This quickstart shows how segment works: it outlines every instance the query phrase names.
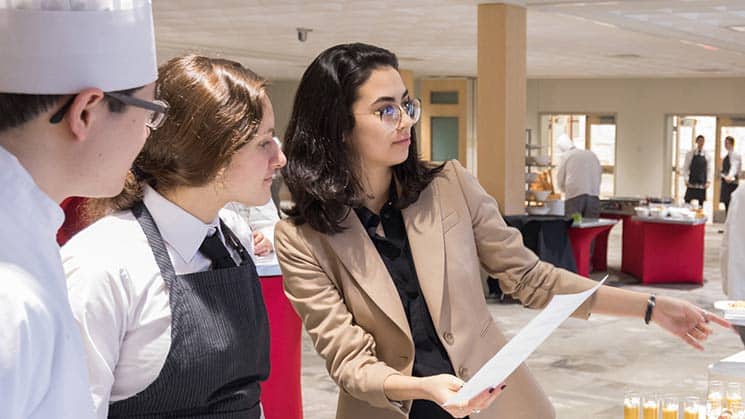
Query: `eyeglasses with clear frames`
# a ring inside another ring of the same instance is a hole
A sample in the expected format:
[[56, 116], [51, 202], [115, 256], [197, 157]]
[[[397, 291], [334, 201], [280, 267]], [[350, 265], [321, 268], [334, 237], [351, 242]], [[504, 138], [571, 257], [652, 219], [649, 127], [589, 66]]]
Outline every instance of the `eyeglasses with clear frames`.
[[[144, 109], [149, 111], [148, 119], [146, 120], [145, 125], [152, 130], [156, 130], [162, 125], [166, 118], [170, 107], [166, 101], [160, 99], [152, 101], [148, 101], [131, 96], [114, 92], [105, 92], [104, 95], [114, 99], [126, 105], [132, 106]], [[55, 124], [60, 123], [72, 104], [76, 96], [74, 94], [50, 119], [50, 123]]]
[[372, 112], [372, 115], [378, 116], [382, 122], [392, 130], [398, 129], [400, 127], [404, 113], [405, 113], [414, 125], [419, 121], [421, 114], [421, 100], [417, 98], [413, 99], [410, 99], [400, 104], [389, 104], [376, 111]]

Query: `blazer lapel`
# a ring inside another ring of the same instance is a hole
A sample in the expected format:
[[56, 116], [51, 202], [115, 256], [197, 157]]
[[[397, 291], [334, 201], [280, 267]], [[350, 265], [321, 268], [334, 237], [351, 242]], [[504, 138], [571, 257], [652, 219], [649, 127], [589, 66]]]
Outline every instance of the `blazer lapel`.
[[408, 238], [420, 286], [422, 290], [434, 324], [437, 328], [441, 323], [441, 310], [444, 304], [445, 268], [444, 239], [441, 212], [434, 184], [430, 185], [422, 191], [417, 201], [402, 211]]
[[342, 232], [328, 237], [328, 242], [352, 278], [368, 295], [377, 306], [411, 339], [411, 331], [398, 292], [392, 279], [376, 248], [355, 213], [351, 208], [348, 214], [341, 224], [344, 229]]

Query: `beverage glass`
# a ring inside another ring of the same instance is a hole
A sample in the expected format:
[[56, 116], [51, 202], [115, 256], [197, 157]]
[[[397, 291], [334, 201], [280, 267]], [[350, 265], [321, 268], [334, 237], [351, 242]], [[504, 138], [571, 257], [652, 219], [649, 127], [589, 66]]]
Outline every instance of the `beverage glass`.
[[642, 407], [642, 419], [659, 419], [659, 401], [657, 395], [648, 395], [644, 397]]
[[684, 404], [683, 419], [699, 419], [699, 413], [701, 409], [701, 403], [698, 397], [686, 397]]
[[662, 404], [661, 408], [662, 414], [662, 419], [679, 419], [679, 401], [677, 397], [667, 396], [662, 399]]
[[741, 386], [739, 382], [730, 382], [727, 384], [726, 397], [726, 407], [734, 413], [736, 414], [741, 412], [742, 408], [742, 395]]
[[718, 417], [722, 410], [723, 394], [723, 389], [721, 381], [710, 381], [707, 395], [706, 406], [706, 410], [707, 416], [711, 416]]
[[641, 398], [638, 392], [630, 391], [626, 391], [624, 398], [624, 419], [640, 419], [640, 412]]

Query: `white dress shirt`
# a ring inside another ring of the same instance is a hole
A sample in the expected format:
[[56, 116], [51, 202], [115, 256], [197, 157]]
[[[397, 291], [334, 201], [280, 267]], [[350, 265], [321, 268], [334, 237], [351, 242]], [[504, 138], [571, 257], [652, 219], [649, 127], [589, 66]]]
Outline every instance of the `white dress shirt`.
[[707, 164], [707, 172], [706, 176], [707, 182], [711, 181], [714, 168], [709, 155], [705, 150], [699, 151], [695, 146], [693, 149], [688, 151], [685, 158], [682, 175], [686, 183], [689, 178], [690, 172], [690, 168], [692, 161], [693, 157], [699, 153], [705, 157]]
[[[74, 236], [62, 249], [62, 259], [68, 282], [71, 305], [82, 334], [90, 372], [91, 391], [98, 417], [102, 419], [107, 417], [109, 403], [129, 398], [147, 388], [158, 376], [165, 362], [171, 343], [171, 314], [167, 289], [144, 232], [130, 211], [124, 211], [105, 217]], [[146, 186], [143, 201], [158, 227], [177, 275], [208, 270], [211, 262], [198, 250], [204, 238], [218, 227], [218, 218], [206, 224], [165, 198], [153, 189]], [[221, 211], [220, 216], [251, 253], [252, 243], [250, 229], [240, 218]], [[237, 263], [241, 258], [230, 246], [226, 246]]]
[[730, 169], [727, 174], [722, 174], [722, 177], [732, 177], [739, 176], [742, 167], [741, 164], [741, 154], [735, 151], [731, 151], [727, 153], [730, 158]]
[[560, 162], [557, 173], [557, 185], [560, 190], [564, 191], [567, 200], [582, 195], [599, 196], [602, 172], [602, 168], [596, 155], [592, 151], [573, 148], [561, 154]]
[[83, 345], [68, 303], [67, 292], [55, 234], [65, 218], [61, 208], [42, 191], [15, 157], [0, 146], [0, 224], [0, 322], [0, 419], [85, 419], [94, 417], [88, 382]]
[[729, 208], [725, 225], [725, 231], [720, 250], [720, 257], [723, 292], [731, 299], [741, 300], [745, 299], [745, 187], [739, 187], [732, 194]]

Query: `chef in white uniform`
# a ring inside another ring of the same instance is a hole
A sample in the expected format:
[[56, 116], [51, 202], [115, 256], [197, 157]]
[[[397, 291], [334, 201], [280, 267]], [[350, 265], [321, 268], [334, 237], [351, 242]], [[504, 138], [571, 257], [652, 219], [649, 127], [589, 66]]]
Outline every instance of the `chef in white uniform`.
[[720, 251], [720, 255], [723, 291], [729, 298], [737, 300], [745, 300], [745, 188], [738, 188], [732, 194], [726, 221], [724, 234]]
[[0, 180], [0, 324], [0, 418], [7, 419], [86, 419], [94, 416], [81, 337], [69, 306], [65, 280], [55, 237], [64, 217], [58, 203], [68, 196], [111, 196], [121, 189], [128, 168], [147, 137], [146, 123], [154, 112], [139, 106], [152, 106], [156, 65], [150, 1], [110, 2], [86, 1], [29, 1], [11, 0], [0, 2]]
[[602, 170], [598, 157], [591, 151], [576, 148], [573, 142], [566, 134], [562, 134], [558, 141], [558, 146], [561, 152], [560, 161], [557, 172], [557, 187], [566, 194], [565, 212], [568, 216], [578, 212], [582, 217], [595, 219], [600, 217], [600, 203], [599, 198]]

